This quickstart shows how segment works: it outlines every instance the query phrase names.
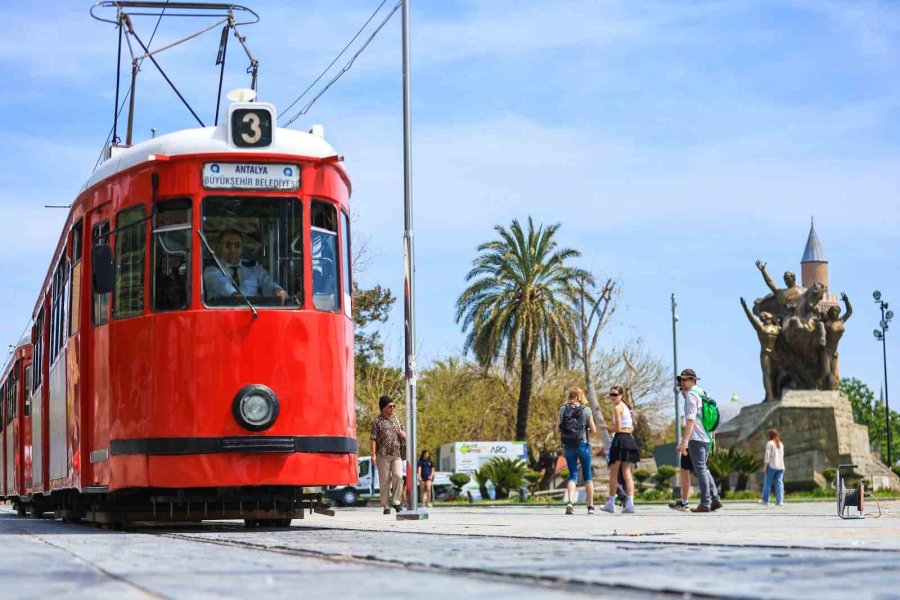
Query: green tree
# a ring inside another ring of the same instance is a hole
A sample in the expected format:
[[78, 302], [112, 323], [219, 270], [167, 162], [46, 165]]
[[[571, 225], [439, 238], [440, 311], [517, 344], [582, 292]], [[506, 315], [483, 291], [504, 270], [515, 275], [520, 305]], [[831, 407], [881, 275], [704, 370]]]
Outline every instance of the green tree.
[[492, 482], [496, 492], [496, 499], [507, 499], [511, 491], [523, 486], [526, 482], [525, 474], [529, 471], [524, 461], [519, 459], [512, 459], [504, 457], [497, 457], [490, 460], [480, 471], [485, 476]]
[[396, 300], [391, 291], [379, 285], [366, 289], [360, 288], [354, 281], [353, 306], [353, 317], [355, 328], [355, 366], [357, 375], [373, 365], [382, 365], [384, 361], [384, 345], [376, 324], [386, 322], [392, 307]]
[[763, 468], [764, 460], [757, 456], [752, 454], [736, 451], [736, 455], [735, 459], [734, 468], [738, 475], [735, 491], [746, 491], [748, 484], [750, 475], [759, 471]]
[[736, 469], [738, 458], [738, 452], [734, 447], [727, 450], [719, 449], [711, 453], [708, 462], [708, 468], [712, 474], [720, 494], [724, 494], [730, 490], [730, 476]]
[[656, 490], [665, 491], [669, 489], [672, 477], [679, 471], [673, 466], [669, 465], [660, 465], [658, 468], [656, 473], [652, 476], [656, 484]]
[[469, 475], [465, 473], [461, 473], [453, 473], [449, 478], [457, 494], [461, 493], [463, 486], [469, 483], [471, 479]]
[[[850, 399], [854, 421], [867, 427], [869, 435], [870, 445], [880, 447], [882, 461], [887, 462], [886, 423], [884, 405], [876, 400], [874, 392], [864, 383], [855, 378], [841, 378], [839, 389]], [[896, 461], [900, 456], [900, 413], [892, 410], [890, 418], [891, 426], [892, 456]]]
[[569, 355], [567, 341], [573, 338], [575, 318], [567, 301], [573, 294], [575, 277], [580, 271], [567, 265], [567, 261], [581, 255], [577, 250], [559, 247], [554, 237], [560, 224], [536, 227], [529, 216], [526, 231], [516, 219], [508, 229], [499, 225], [494, 228], [500, 238], [481, 244], [478, 248], [479, 254], [466, 278], [470, 286], [458, 297], [456, 319], [467, 334], [464, 350], [472, 351], [481, 366], [487, 368], [502, 354], [507, 371], [519, 364], [520, 374], [515, 433], [518, 440], [527, 440], [527, 428], [535, 362], [546, 372], [547, 364], [562, 365], [567, 363]]

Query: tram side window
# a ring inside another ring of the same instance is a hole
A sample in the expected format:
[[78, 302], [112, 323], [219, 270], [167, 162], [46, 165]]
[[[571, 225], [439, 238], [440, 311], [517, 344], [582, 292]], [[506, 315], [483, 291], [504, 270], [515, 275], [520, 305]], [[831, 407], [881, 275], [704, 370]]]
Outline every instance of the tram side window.
[[[110, 293], [100, 293], [92, 288], [92, 323], [96, 326], [102, 325], [108, 323], [108, 318], [110, 299]], [[109, 229], [109, 221], [104, 221], [95, 225], [92, 230], [93, 245], [108, 243]]]
[[4, 431], [7, 423], [6, 416], [6, 388], [4, 385], [0, 385], [0, 432]]
[[83, 227], [83, 221], [79, 220], [72, 229], [71, 280], [69, 297], [68, 326], [68, 335], [70, 336], [78, 332], [80, 323], [80, 304], [81, 298], [82, 262], [83, 243], [82, 245]]
[[7, 423], [11, 422], [16, 417], [16, 407], [15, 403], [16, 395], [15, 396], [16, 385], [14, 376], [14, 372], [11, 372], [7, 380], [6, 388], [7, 394]]
[[116, 222], [115, 251], [116, 263], [115, 288], [113, 311], [115, 318], [125, 318], [139, 315], [143, 312], [144, 298], [144, 273], [146, 234], [145, 209], [142, 204], [122, 211], [118, 214]]
[[51, 288], [51, 311], [50, 334], [50, 362], [52, 365], [65, 344], [66, 336], [66, 303], [69, 278], [69, 270], [67, 257], [62, 256], [56, 266], [53, 277]]
[[25, 381], [24, 415], [25, 416], [31, 416], [31, 404], [32, 382], [32, 366], [28, 364], [25, 368], [24, 377]]
[[311, 218], [312, 268], [313, 292], [313, 303], [316, 309], [324, 311], [337, 311], [340, 307], [338, 292], [338, 278], [337, 261], [339, 257], [337, 239], [337, 212], [335, 206], [323, 201], [314, 200], [312, 204]]
[[153, 226], [153, 285], [152, 306], [154, 310], [161, 311], [186, 309], [190, 302], [191, 258], [192, 231], [191, 226], [191, 199], [178, 199], [159, 203], [156, 207]]
[[215, 256], [203, 245], [202, 299], [209, 307], [247, 307], [248, 300], [254, 307], [297, 308], [301, 306], [303, 295], [303, 247], [301, 202], [296, 198], [208, 197], [203, 200], [201, 225], [204, 238], [214, 252]]
[[42, 380], [42, 371], [44, 347], [44, 312], [42, 308], [35, 320], [35, 324], [32, 332], [33, 348], [32, 377], [32, 390], [39, 391]]
[[351, 250], [350, 227], [350, 219], [346, 212], [341, 211], [341, 238], [343, 247], [341, 267], [343, 287], [344, 311], [347, 317], [352, 317], [351, 308], [352, 280], [351, 282]]

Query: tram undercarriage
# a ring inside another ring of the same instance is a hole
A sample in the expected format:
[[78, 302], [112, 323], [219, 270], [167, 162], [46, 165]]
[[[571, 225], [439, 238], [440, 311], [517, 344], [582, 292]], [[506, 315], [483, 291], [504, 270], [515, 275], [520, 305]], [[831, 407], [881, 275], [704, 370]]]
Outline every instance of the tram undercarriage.
[[50, 515], [69, 523], [90, 522], [117, 528], [143, 523], [200, 522], [206, 520], [243, 520], [246, 527], [287, 527], [294, 518], [303, 519], [306, 512], [334, 516], [334, 512], [321, 491], [304, 491], [311, 488], [279, 486], [262, 487], [126, 490], [109, 493], [102, 488], [89, 488], [83, 491], [68, 490], [9, 499], [18, 516], [40, 518]]

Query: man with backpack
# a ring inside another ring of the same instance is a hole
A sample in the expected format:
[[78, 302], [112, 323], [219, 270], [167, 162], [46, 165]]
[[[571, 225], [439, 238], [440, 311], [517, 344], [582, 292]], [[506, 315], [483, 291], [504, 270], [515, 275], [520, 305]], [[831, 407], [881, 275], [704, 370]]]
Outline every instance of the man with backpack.
[[594, 494], [594, 486], [592, 480], [590, 434], [595, 434], [597, 429], [593, 419], [591, 410], [586, 404], [585, 394], [581, 388], [575, 387], [568, 392], [566, 402], [559, 410], [559, 428], [569, 475], [566, 493], [566, 514], [574, 514], [574, 504], [576, 500], [576, 488], [579, 462], [585, 484], [587, 503], [587, 511], [589, 515], [594, 514], [593, 498]]
[[699, 379], [693, 369], [684, 369], [677, 379], [684, 401], [685, 426], [681, 441], [676, 450], [679, 456], [688, 455], [697, 476], [701, 497], [699, 506], [690, 510], [695, 513], [705, 513], [714, 511], [722, 507], [717, 488], [711, 473], [708, 468], [708, 462], [713, 443], [712, 433], [718, 425], [718, 409], [714, 401], [696, 383]]

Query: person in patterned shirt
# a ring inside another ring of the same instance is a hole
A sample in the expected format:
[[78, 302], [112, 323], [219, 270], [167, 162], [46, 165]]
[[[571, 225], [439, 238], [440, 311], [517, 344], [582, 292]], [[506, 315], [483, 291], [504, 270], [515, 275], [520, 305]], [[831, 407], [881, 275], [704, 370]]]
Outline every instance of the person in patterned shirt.
[[381, 396], [379, 400], [380, 415], [373, 421], [371, 429], [371, 454], [375, 459], [379, 477], [380, 493], [380, 499], [384, 514], [389, 514], [392, 506], [397, 512], [401, 511], [401, 496], [403, 489], [403, 459], [400, 446], [405, 443], [406, 435], [399, 420], [395, 415], [396, 405], [388, 396]]

